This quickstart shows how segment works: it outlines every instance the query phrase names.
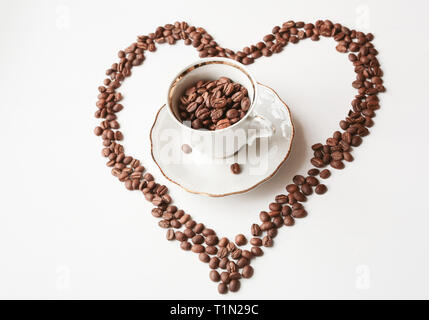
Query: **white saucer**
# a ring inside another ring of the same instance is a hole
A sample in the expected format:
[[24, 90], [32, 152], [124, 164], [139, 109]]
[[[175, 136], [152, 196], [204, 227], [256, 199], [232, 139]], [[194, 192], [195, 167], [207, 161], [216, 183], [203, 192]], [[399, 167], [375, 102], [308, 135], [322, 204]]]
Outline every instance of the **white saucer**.
[[[197, 152], [186, 153], [182, 152], [182, 145], [186, 143], [186, 131], [170, 115], [165, 104], [158, 112], [150, 133], [152, 157], [164, 176], [169, 180], [191, 193], [201, 194], [214, 197], [219, 197], [246, 192], [256, 187], [271, 178], [285, 161], [289, 155], [294, 135], [294, 128], [289, 108], [280, 98], [274, 90], [259, 83], [259, 96], [255, 111], [271, 122], [276, 130], [271, 138], [261, 138], [251, 145], [243, 148], [235, 155], [226, 159], [212, 159]], [[235, 162], [239, 163], [241, 167], [241, 174], [233, 174], [230, 169], [230, 165]]]

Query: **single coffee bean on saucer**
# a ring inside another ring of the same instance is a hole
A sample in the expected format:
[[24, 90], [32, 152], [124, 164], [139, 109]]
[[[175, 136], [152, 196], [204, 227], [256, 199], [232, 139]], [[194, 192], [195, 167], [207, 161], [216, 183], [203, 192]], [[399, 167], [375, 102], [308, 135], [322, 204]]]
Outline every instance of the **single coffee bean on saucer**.
[[230, 166], [231, 171], [233, 174], [237, 174], [241, 173], [241, 169], [239, 164], [237, 163], [235, 163]]

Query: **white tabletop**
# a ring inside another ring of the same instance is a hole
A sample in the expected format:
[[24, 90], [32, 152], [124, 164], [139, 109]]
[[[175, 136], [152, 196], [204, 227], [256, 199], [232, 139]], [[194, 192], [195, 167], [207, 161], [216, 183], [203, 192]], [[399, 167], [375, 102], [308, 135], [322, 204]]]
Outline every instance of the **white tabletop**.
[[[94, 117], [97, 88], [104, 78], [104, 72], [116, 59], [117, 51], [134, 41], [136, 36], [152, 32], [159, 25], [184, 20], [207, 29], [222, 46], [238, 49], [257, 42], [275, 26], [292, 19], [310, 22], [327, 18], [374, 34], [387, 90], [381, 97], [381, 106], [370, 134], [353, 154], [355, 159], [344, 171], [335, 171], [326, 183], [330, 191], [323, 196], [312, 196], [306, 205], [309, 215], [292, 228], [280, 230], [273, 247], [253, 263], [255, 273], [252, 279], [243, 281], [240, 292], [222, 297], [243, 299], [352, 298], [429, 298], [428, 179], [428, 82], [427, 3], [422, 1], [371, 1], [366, 5], [359, 1], [267, 1], [257, 2], [219, 1], [208, 9], [197, 1], [132, 2], [122, 1], [3, 1], [0, 5], [1, 123], [2, 129], [0, 195], [0, 298], [219, 298], [215, 284], [208, 279], [209, 268], [194, 254], [180, 250], [178, 243], [165, 241], [165, 231], [150, 214], [151, 205], [137, 192], [129, 192], [112, 177], [101, 154], [101, 142], [92, 132], [98, 122]], [[150, 157], [149, 130], [157, 110], [164, 103], [168, 83], [177, 71], [198, 58], [196, 51], [181, 44], [171, 47], [164, 45], [154, 54], [148, 54], [144, 65], [136, 69], [122, 87], [125, 108], [119, 117], [128, 152], [139, 157], [157, 180], [167, 184], [178, 206], [222, 235], [232, 237], [239, 232], [250, 236], [250, 226], [276, 194], [285, 192], [284, 187], [295, 173], [304, 173], [310, 168], [311, 144], [326, 140], [344, 117], [355, 91], [350, 85], [355, 76], [347, 57], [336, 52], [331, 38], [315, 43], [309, 40], [288, 47], [281, 54], [259, 60], [250, 67], [258, 81], [274, 88], [290, 107], [296, 124], [296, 137], [291, 156], [273, 179], [247, 194], [215, 199], [187, 193], [164, 179]]]

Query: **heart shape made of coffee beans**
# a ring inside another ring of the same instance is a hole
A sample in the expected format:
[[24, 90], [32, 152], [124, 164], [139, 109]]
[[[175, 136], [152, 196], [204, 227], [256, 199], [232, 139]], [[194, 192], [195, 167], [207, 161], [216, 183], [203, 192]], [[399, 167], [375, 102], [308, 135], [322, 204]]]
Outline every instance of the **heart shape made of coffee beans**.
[[[240, 279], [253, 277], [253, 269], [250, 265], [252, 259], [263, 255], [262, 247], [271, 247], [278, 230], [284, 225], [289, 227], [294, 225], [295, 219], [304, 218], [307, 214], [303, 204], [312, 193], [323, 194], [328, 189], [317, 177], [325, 179], [331, 175], [328, 169], [318, 170], [329, 165], [335, 169], [344, 169], [344, 161], [353, 161], [352, 148], [360, 145], [363, 137], [369, 134], [368, 128], [372, 126], [376, 110], [380, 108], [378, 94], [385, 91], [382, 79], [383, 72], [376, 57], [378, 53], [371, 42], [374, 38], [372, 34], [366, 34], [327, 20], [319, 20], [313, 23], [289, 21], [277, 26], [259, 42], [236, 52], [232, 50], [221, 47], [205, 29], [192, 26], [185, 22], [178, 22], [158, 27], [155, 32], [144, 36], [138, 36], [137, 41], [118, 53], [119, 61], [111, 66], [106, 72], [107, 77], [98, 89], [99, 92], [95, 117], [103, 119], [93, 132], [103, 139], [102, 155], [108, 159], [107, 166], [112, 168], [112, 174], [125, 184], [127, 190], [138, 190], [142, 192], [146, 200], [153, 204], [152, 215], [160, 219], [159, 227], [167, 229], [166, 240], [178, 240], [183, 250], [188, 250], [198, 254], [201, 261], [208, 264], [210, 268], [210, 279], [215, 282], [219, 282], [218, 291], [222, 294], [239, 290], [240, 286]], [[252, 224], [250, 231], [253, 238], [249, 241], [252, 246], [251, 251], [238, 248], [247, 244], [247, 238], [239, 233], [232, 242], [225, 237], [219, 238], [214, 230], [196, 222], [191, 216], [175, 206], [166, 186], [156, 183], [154, 177], [145, 171], [139, 160], [125, 154], [124, 146], [119, 143], [123, 138], [116, 114], [124, 108], [121, 103], [122, 95], [117, 90], [125, 79], [131, 75], [131, 69], [143, 63], [145, 59], [145, 51], [154, 52], [158, 44], [167, 43], [171, 45], [182, 39], [186, 45], [192, 45], [199, 53], [199, 57], [224, 57], [234, 59], [246, 65], [251, 64], [260, 57], [280, 53], [288, 43], [296, 44], [308, 38], [317, 42], [320, 36], [333, 38], [337, 43], [336, 50], [341, 53], [349, 53], [348, 58], [355, 68], [356, 80], [351, 84], [357, 91], [346, 117], [338, 123], [342, 131], [335, 131], [332, 137], [327, 138], [325, 144], [317, 143], [312, 146], [314, 157], [310, 160], [314, 168], [310, 169], [307, 175], [295, 175], [292, 183], [286, 186], [287, 193], [277, 195], [266, 211], [261, 211], [259, 215], [260, 223]], [[225, 270], [219, 274], [218, 269]]]

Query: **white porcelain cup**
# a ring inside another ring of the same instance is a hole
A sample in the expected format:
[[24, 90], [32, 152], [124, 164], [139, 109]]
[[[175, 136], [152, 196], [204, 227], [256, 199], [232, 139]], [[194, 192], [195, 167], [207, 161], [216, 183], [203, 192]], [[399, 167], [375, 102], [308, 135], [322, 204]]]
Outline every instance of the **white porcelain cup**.
[[[223, 58], [204, 58], [192, 64], [180, 71], [168, 88], [167, 105], [170, 114], [180, 125], [184, 132], [186, 142], [192, 146], [193, 150], [199, 152], [212, 158], [226, 158], [232, 156], [247, 144], [252, 144], [257, 138], [270, 137], [274, 134], [274, 129], [272, 123], [260, 115], [255, 111], [258, 101], [258, 84], [245, 66], [231, 59]], [[247, 89], [251, 104], [245, 116], [240, 120], [234, 124], [226, 128], [217, 130], [193, 129], [190, 123], [181, 123], [179, 112], [179, 99], [189, 87], [201, 80], [206, 81], [219, 79], [221, 77], [228, 77], [234, 82], [239, 83]]]

